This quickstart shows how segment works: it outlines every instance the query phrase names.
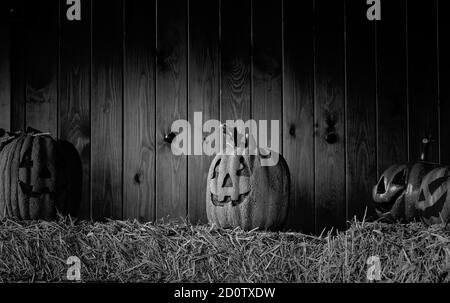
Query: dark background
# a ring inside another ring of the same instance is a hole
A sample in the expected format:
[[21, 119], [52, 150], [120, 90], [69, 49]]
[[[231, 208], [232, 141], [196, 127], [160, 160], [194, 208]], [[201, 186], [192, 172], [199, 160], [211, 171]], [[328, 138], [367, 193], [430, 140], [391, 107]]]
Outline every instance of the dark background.
[[[66, 0], [0, 1], [0, 128], [15, 130], [30, 126], [68, 140], [76, 146], [83, 161], [84, 189], [81, 216], [85, 218], [136, 218], [143, 221], [188, 216], [193, 223], [206, 221], [205, 204], [206, 173], [212, 158], [205, 156], [179, 157], [172, 155], [170, 145], [163, 140], [173, 121], [182, 118], [192, 120], [194, 111], [203, 111], [203, 119], [280, 119], [283, 153], [289, 165], [292, 179], [292, 198], [288, 228], [309, 232], [319, 232], [325, 227], [345, 228], [345, 223], [356, 215], [360, 220], [368, 206], [368, 217], [373, 217], [371, 190], [381, 172], [390, 164], [416, 160], [420, 154], [421, 138], [431, 134], [436, 141], [430, 151], [429, 160], [450, 163], [449, 49], [446, 43], [450, 36], [448, 22], [449, 0], [413, 1], [381, 0], [381, 21], [367, 21], [367, 0], [251, 0], [82, 0], [81, 21], [68, 21]], [[336, 135], [336, 141], [325, 140], [330, 133]]]

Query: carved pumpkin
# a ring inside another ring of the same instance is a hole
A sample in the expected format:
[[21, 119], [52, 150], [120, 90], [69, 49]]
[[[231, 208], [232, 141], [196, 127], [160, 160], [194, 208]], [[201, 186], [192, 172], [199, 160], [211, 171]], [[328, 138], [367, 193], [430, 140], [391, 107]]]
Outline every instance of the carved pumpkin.
[[448, 223], [450, 219], [450, 196], [448, 192], [450, 188], [450, 167], [440, 167], [434, 169], [425, 176], [420, 187], [420, 192], [416, 207], [423, 222], [427, 224], [431, 224]]
[[24, 220], [33, 219], [43, 219], [47, 220], [55, 218], [57, 210], [62, 213], [75, 215], [81, 192], [81, 163], [78, 157], [74, 157], [73, 150], [67, 149], [67, 144], [53, 139], [48, 135], [29, 129], [26, 133], [16, 133], [6, 141], [4, 141], [0, 149], [0, 219], [7, 217], [13, 217]]
[[393, 221], [397, 221], [401, 216], [401, 209], [404, 204], [405, 198], [404, 200], [405, 191], [407, 184], [407, 175], [408, 169], [406, 165], [393, 165], [384, 172], [380, 178], [377, 184], [373, 189], [373, 199], [375, 203], [375, 210], [380, 218]]
[[423, 146], [420, 161], [413, 163], [401, 165], [393, 165], [384, 171], [377, 184], [373, 189], [372, 195], [376, 212], [379, 217], [382, 221], [395, 222], [402, 222], [406, 223], [418, 218], [419, 213], [416, 206], [419, 198], [419, 192], [422, 181], [426, 174], [438, 165], [437, 164], [426, 161], [426, 156], [430, 139], [422, 139]]
[[238, 153], [234, 155], [226, 154], [216, 156], [210, 167], [207, 180], [206, 203], [208, 221], [222, 228], [235, 227], [239, 226], [246, 230], [257, 228], [276, 230], [282, 228], [286, 220], [289, 200], [290, 178], [288, 167], [283, 157], [279, 154], [279, 162], [274, 166], [262, 166], [261, 161], [266, 156], [260, 155], [242, 155]]

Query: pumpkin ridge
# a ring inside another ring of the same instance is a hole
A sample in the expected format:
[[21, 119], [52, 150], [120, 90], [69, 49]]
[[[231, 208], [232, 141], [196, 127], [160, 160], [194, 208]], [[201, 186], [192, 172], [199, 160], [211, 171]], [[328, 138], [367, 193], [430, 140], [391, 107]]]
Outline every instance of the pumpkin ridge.
[[[36, 182], [39, 178], [39, 174], [42, 164], [42, 160], [39, 156], [42, 154], [43, 138], [42, 136], [37, 136], [34, 141], [31, 152], [31, 160], [33, 164], [31, 168], [31, 174], [30, 172], [31, 177], [30, 182], [26, 184], [31, 186], [32, 191], [34, 186], [37, 186]], [[28, 193], [25, 193], [30, 196], [29, 202], [30, 210], [30, 219], [34, 220], [38, 219], [40, 215], [40, 202], [41, 202], [39, 198], [35, 198]]]
[[2, 142], [2, 144], [0, 147], [0, 218], [4, 218], [6, 215], [6, 207], [4, 195], [3, 175], [3, 169], [4, 163], [5, 161], [3, 160], [5, 153], [6, 155], [5, 148], [8, 145], [4, 145]]
[[[48, 177], [45, 179], [45, 187], [48, 191], [48, 194], [45, 194], [43, 198], [43, 204], [41, 208], [41, 217], [49, 219], [53, 218], [56, 214], [55, 212], [56, 186], [56, 165], [55, 161], [56, 157], [55, 145], [54, 141], [50, 136], [46, 136], [43, 141], [45, 142], [44, 146], [45, 154], [44, 152], [45, 157], [44, 160], [46, 163], [45, 169], [41, 170], [41, 174], [45, 172], [50, 175], [45, 176], [41, 175], [39, 177], [41, 178]], [[44, 193], [44, 190], [41, 190], [41, 193]]]
[[5, 180], [4, 172], [6, 161], [7, 151], [9, 144], [5, 144], [1, 146], [0, 155], [0, 218], [3, 218], [7, 216], [7, 206], [5, 194], [5, 189], [4, 178]]
[[[31, 151], [35, 139], [36, 138], [30, 135], [26, 135], [25, 139], [20, 152], [19, 161], [19, 171], [18, 176], [19, 174], [18, 184], [21, 182], [28, 184], [30, 183], [31, 173], [31, 167], [27, 166], [23, 167], [24, 162], [25, 158], [31, 161]], [[18, 194], [19, 208], [21, 215], [22, 220], [30, 220], [30, 207], [29, 203], [30, 198], [24, 193], [21, 187], [18, 188]]]
[[18, 188], [18, 169], [20, 160], [19, 155], [21, 149], [24, 142], [24, 135], [20, 135], [17, 139], [16, 145], [12, 153], [11, 161], [10, 159], [9, 163], [10, 167], [9, 172], [10, 180], [9, 185], [10, 183], [10, 194], [9, 194], [12, 211], [15, 218], [20, 218], [20, 213], [19, 209], [17, 192]]
[[[230, 206], [230, 210], [233, 212], [229, 212], [232, 214], [232, 218], [235, 218], [236, 223], [232, 225], [235, 226], [240, 226], [242, 223], [242, 219], [241, 210], [242, 208], [235, 207], [236, 205], [232, 202]], [[239, 196], [241, 196], [240, 194]]]
[[440, 214], [444, 207], [447, 200], [448, 192], [445, 192], [434, 204], [421, 211], [421, 214], [424, 219], [430, 219], [433, 217], [439, 218]]
[[9, 159], [11, 155], [12, 151], [15, 146], [17, 142], [16, 140], [11, 140], [8, 144], [3, 150], [4, 154], [3, 161], [2, 172], [2, 178], [1, 182], [3, 187], [2, 192], [2, 196], [0, 199], [2, 199], [4, 204], [4, 212], [5, 216], [10, 217], [11, 217], [12, 211], [10, 201], [10, 190], [9, 186], [10, 182], [10, 176], [8, 169]]

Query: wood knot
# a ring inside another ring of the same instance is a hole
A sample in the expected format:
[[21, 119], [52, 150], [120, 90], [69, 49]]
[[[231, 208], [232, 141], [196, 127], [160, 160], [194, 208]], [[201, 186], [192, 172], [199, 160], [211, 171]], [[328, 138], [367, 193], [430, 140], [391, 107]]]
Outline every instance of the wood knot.
[[170, 134], [165, 135], [163, 140], [167, 143], [171, 144], [177, 135], [176, 133], [172, 132], [168, 133]]
[[142, 174], [143, 173], [140, 172], [136, 173], [133, 179], [134, 179], [134, 183], [137, 185], [140, 185], [142, 182]]
[[295, 131], [296, 133], [295, 126], [293, 125], [291, 125], [289, 129], [289, 133], [291, 136], [295, 136]]
[[329, 144], [333, 144], [337, 142], [338, 140], [338, 135], [334, 132], [330, 132], [325, 135], [325, 141], [329, 143]]

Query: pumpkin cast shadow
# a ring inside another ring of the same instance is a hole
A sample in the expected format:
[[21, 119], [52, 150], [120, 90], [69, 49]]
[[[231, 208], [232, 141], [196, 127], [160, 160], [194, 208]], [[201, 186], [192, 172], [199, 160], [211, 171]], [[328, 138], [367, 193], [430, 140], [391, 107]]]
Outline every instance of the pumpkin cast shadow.
[[66, 190], [63, 190], [59, 195], [57, 202], [57, 210], [63, 215], [68, 215], [75, 217], [78, 215], [82, 197], [82, 191], [83, 177], [82, 162], [79, 154], [74, 145], [67, 141], [63, 140], [58, 140], [61, 151], [61, 155], [62, 159], [61, 164], [65, 173], [66, 185]]

